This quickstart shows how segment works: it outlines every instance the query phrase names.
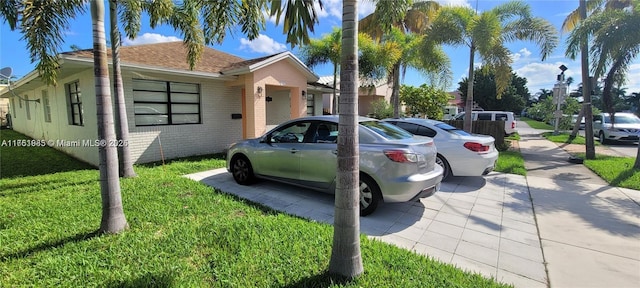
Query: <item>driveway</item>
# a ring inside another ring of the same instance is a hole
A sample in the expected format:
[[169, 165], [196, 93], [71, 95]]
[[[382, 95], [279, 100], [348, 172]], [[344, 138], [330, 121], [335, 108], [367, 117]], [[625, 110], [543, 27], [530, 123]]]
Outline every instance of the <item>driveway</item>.
[[[464, 269], [478, 272], [487, 277], [493, 277], [501, 282], [512, 283], [517, 287], [548, 287], [542, 251], [525, 177], [511, 174], [492, 173], [484, 177], [453, 177], [452, 181], [443, 183], [440, 191], [433, 196], [415, 202], [390, 204], [384, 203], [371, 215], [360, 218], [361, 232], [373, 238], [435, 258], [445, 263], [449, 263]], [[229, 193], [268, 206], [274, 209], [316, 221], [333, 224], [333, 195], [267, 181], [263, 181], [251, 186], [239, 186], [224, 168], [192, 174], [186, 176]]]

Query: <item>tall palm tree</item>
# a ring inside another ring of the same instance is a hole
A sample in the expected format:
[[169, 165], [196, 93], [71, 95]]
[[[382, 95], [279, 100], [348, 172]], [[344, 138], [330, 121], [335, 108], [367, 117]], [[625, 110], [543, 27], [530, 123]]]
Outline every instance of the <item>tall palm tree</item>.
[[443, 86], [447, 86], [450, 79], [449, 59], [441, 48], [429, 38], [429, 28], [441, 5], [434, 1], [420, 1], [402, 0], [400, 1], [377, 1], [375, 12], [362, 19], [359, 24], [363, 31], [379, 41], [394, 43], [401, 55], [387, 72], [392, 88], [391, 100], [394, 111], [394, 117], [399, 117], [400, 103], [399, 93], [401, 84], [400, 78], [406, 71], [407, 67], [414, 68], [423, 73], [434, 82], [440, 82]]
[[[468, 94], [466, 100], [465, 111], [471, 111], [473, 107], [473, 83], [474, 59], [477, 51], [483, 61], [484, 66], [496, 72], [496, 89], [498, 100], [505, 91], [511, 78], [511, 59], [509, 50], [505, 46], [506, 42], [518, 40], [527, 40], [535, 42], [540, 48], [542, 61], [546, 58], [558, 44], [557, 32], [551, 23], [546, 20], [531, 15], [530, 8], [526, 3], [518, 1], [510, 1], [478, 14], [470, 7], [442, 7], [432, 26], [432, 33], [435, 41], [455, 45], [463, 45], [469, 47]], [[472, 132], [471, 113], [465, 113], [464, 124], [464, 131]]]
[[[589, 40], [587, 36], [581, 39], [580, 47], [581, 59], [582, 81], [582, 94], [584, 98], [583, 107], [581, 110], [571, 135], [570, 140], [577, 136], [579, 124], [584, 114], [585, 122], [585, 137], [586, 159], [595, 159], [595, 144], [593, 139], [592, 118], [592, 99], [590, 91], [592, 90], [589, 72], [589, 65], [588, 46]], [[594, 0], [590, 1], [580, 0], [578, 8], [570, 13], [565, 19], [562, 26], [562, 31], [569, 32], [576, 28], [582, 20], [586, 19], [590, 15], [598, 14], [602, 11], [620, 9], [627, 6], [631, 2], [628, 0]], [[609, 99], [603, 99], [605, 102]]]
[[110, 35], [112, 55], [112, 65], [114, 88], [116, 106], [115, 115], [117, 120], [116, 131], [117, 138], [127, 145], [118, 145], [118, 155], [120, 171], [121, 176], [128, 178], [136, 176], [133, 166], [133, 161], [131, 155], [129, 143], [129, 131], [125, 100], [124, 89], [120, 64], [119, 50], [121, 45], [121, 38], [118, 26], [118, 0], [109, 0], [110, 20]]
[[107, 144], [116, 142], [112, 104], [108, 68], [106, 43], [104, 23], [105, 13], [104, 1], [100, 0], [93, 0], [90, 2], [94, 47], [93, 51], [94, 61], [94, 72], [97, 112], [98, 138], [106, 145], [100, 145], [99, 149], [99, 163], [102, 206], [102, 218], [100, 228], [100, 232], [107, 233], [117, 233], [125, 230], [128, 226], [123, 209], [120, 189], [117, 147]]
[[[589, 52], [594, 59], [592, 66], [595, 79], [604, 76], [603, 101], [606, 101], [605, 110], [612, 112], [612, 91], [615, 86], [624, 84], [626, 77], [626, 73], [630, 67], [631, 62], [635, 59], [640, 51], [640, 32], [637, 28], [640, 23], [640, 0], [634, 0], [629, 3], [629, 9], [605, 9], [602, 13], [592, 14], [581, 22], [572, 32], [568, 40], [567, 51], [567, 56], [574, 57], [580, 49], [582, 44], [590, 37], [592, 38]], [[640, 145], [634, 167], [640, 169]]]
[[334, 28], [332, 32], [320, 39], [312, 39], [308, 45], [303, 45], [300, 52], [303, 56], [306, 65], [311, 68], [317, 65], [329, 62], [333, 65], [333, 87], [332, 110], [332, 114], [337, 114], [338, 110], [337, 109], [337, 80], [341, 54], [341, 45], [342, 31], [338, 28]]
[[357, 110], [359, 81], [358, 76], [358, 43], [357, 0], [343, 0], [342, 30], [342, 51], [341, 55], [340, 88], [341, 101], [337, 150], [338, 154], [337, 181], [335, 196], [334, 229], [332, 251], [329, 266], [329, 272], [349, 278], [356, 277], [364, 272], [360, 248], [359, 193], [358, 185], [359, 181], [359, 151], [358, 146], [359, 142]]

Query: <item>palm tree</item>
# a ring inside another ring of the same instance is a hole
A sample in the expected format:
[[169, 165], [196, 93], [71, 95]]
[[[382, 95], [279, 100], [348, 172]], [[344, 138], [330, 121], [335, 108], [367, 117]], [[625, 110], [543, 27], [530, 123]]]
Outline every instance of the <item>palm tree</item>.
[[133, 162], [130, 151], [129, 140], [129, 131], [124, 92], [119, 53], [121, 42], [120, 32], [117, 24], [118, 6], [116, 0], [109, 0], [110, 18], [110, 34], [112, 54], [112, 63], [114, 88], [116, 107], [115, 114], [117, 121], [116, 137], [127, 145], [118, 145], [120, 170], [121, 176], [127, 178], [136, 176], [133, 166]]
[[[535, 42], [540, 48], [542, 61], [546, 58], [558, 44], [557, 31], [550, 22], [541, 18], [531, 16], [530, 8], [525, 2], [511, 1], [497, 6], [490, 10], [485, 11], [479, 14], [469, 7], [442, 7], [432, 26], [432, 33], [435, 41], [455, 45], [464, 45], [469, 47], [468, 94], [466, 100], [466, 111], [471, 111], [473, 107], [473, 83], [474, 59], [476, 52], [480, 55], [486, 67], [496, 72], [496, 89], [498, 100], [505, 91], [511, 78], [511, 63], [510, 52], [504, 45], [507, 41], [528, 40]], [[471, 113], [465, 113], [464, 130], [471, 132], [472, 128], [471, 121]]]
[[107, 144], [116, 142], [115, 130], [113, 123], [113, 111], [111, 97], [107, 59], [106, 42], [104, 26], [104, 18], [105, 12], [104, 1], [100, 0], [93, 0], [90, 2], [92, 23], [93, 29], [93, 39], [94, 47], [93, 51], [94, 59], [94, 73], [97, 110], [98, 139], [101, 141], [106, 141], [105, 145], [100, 145], [99, 150], [99, 163], [102, 206], [102, 218], [99, 232], [104, 233], [117, 233], [125, 230], [128, 226], [123, 209], [120, 189], [117, 147]]
[[[629, 9], [606, 9], [599, 13], [594, 13], [580, 23], [572, 32], [568, 40], [567, 55], [574, 58], [581, 46], [588, 38], [592, 37], [590, 53], [595, 59], [591, 67], [594, 72], [594, 78], [604, 77], [603, 100], [606, 104], [604, 108], [611, 113], [613, 109], [612, 92], [615, 85], [623, 85], [626, 79], [626, 73], [630, 67], [631, 62], [635, 59], [640, 51], [640, 33], [637, 28], [640, 23], [640, 1], [634, 0], [629, 3]], [[640, 145], [634, 166], [640, 169]]]
[[317, 65], [329, 62], [333, 65], [333, 87], [332, 110], [332, 114], [337, 114], [337, 97], [336, 93], [337, 81], [341, 52], [341, 45], [342, 31], [338, 28], [334, 28], [332, 33], [329, 34], [318, 40], [312, 39], [309, 44], [302, 47], [300, 52], [305, 60], [305, 64], [311, 68]]
[[350, 278], [356, 277], [364, 272], [360, 248], [359, 193], [359, 151], [357, 107], [359, 82], [358, 75], [358, 43], [357, 0], [343, 0], [342, 32], [342, 45], [340, 78], [341, 82], [340, 91], [341, 98], [340, 105], [339, 129], [337, 149], [338, 153], [337, 181], [335, 196], [334, 229], [332, 250], [328, 272]]
[[387, 72], [389, 80], [392, 85], [392, 91], [391, 100], [394, 111], [394, 117], [399, 117], [400, 101], [399, 93], [401, 85], [400, 77], [405, 74], [408, 67], [414, 68], [423, 73], [434, 82], [439, 82], [443, 87], [448, 85], [450, 78], [449, 59], [441, 48], [431, 41], [429, 35], [429, 28], [440, 6], [436, 1], [420, 1], [416, 2], [403, 0], [405, 1], [377, 1], [375, 12], [359, 21], [363, 31], [379, 41], [393, 44], [401, 55], [392, 65]]
[[[588, 46], [589, 40], [588, 35], [581, 39], [580, 47], [582, 76], [582, 92], [584, 103], [571, 135], [569, 139], [573, 139], [577, 136], [578, 130], [578, 125], [581, 121], [583, 113], [585, 120], [585, 137], [586, 159], [595, 159], [595, 144], [593, 139], [592, 118], [593, 120], [592, 109], [592, 99], [590, 91], [592, 90], [589, 74], [589, 65]], [[566, 32], [574, 30], [582, 20], [587, 19], [588, 15], [598, 14], [604, 10], [620, 9], [620, 7], [626, 7], [629, 1], [627, 0], [596, 0], [590, 1], [580, 0], [578, 8], [570, 13], [565, 19], [562, 26], [562, 30]]]

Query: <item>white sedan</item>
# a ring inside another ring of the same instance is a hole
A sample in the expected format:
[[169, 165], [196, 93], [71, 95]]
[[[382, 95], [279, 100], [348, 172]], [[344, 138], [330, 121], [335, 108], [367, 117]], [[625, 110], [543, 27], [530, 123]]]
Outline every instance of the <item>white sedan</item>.
[[443, 181], [451, 176], [476, 176], [485, 175], [493, 171], [499, 153], [494, 145], [495, 139], [491, 136], [475, 134], [471, 134], [440, 121], [416, 118], [394, 118], [382, 120], [395, 125], [413, 134], [433, 138], [437, 149], [437, 156], [436, 163], [444, 168]]

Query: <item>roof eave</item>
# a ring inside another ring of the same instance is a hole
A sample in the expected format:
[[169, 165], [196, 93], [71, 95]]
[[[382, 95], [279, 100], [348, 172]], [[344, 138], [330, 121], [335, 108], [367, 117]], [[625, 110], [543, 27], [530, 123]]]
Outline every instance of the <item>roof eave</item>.
[[288, 51], [278, 54], [259, 62], [246, 66], [234, 69], [222, 71], [223, 74], [235, 75], [239, 75], [253, 72], [257, 70], [272, 64], [281, 60], [287, 60], [292, 61], [304, 73], [306, 78], [308, 82], [314, 82], [319, 80], [319, 76], [318, 76], [296, 57], [291, 53], [291, 52]]

